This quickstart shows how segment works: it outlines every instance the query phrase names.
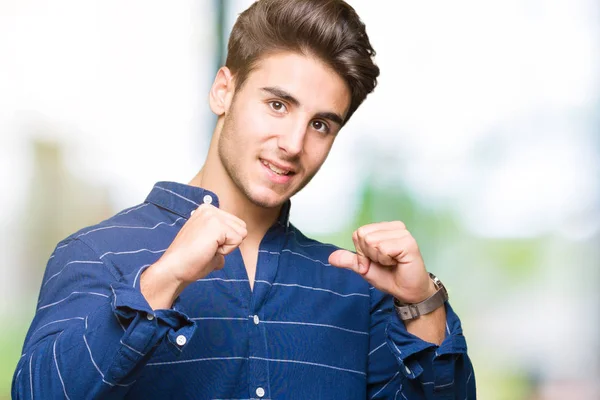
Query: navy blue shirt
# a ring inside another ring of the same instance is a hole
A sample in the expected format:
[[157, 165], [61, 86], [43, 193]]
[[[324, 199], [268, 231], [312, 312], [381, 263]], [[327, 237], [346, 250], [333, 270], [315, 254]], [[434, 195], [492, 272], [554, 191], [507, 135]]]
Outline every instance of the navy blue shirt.
[[285, 205], [278, 220], [269, 230], [260, 244], [254, 289], [250, 285], [239, 249], [227, 256], [225, 267], [186, 287], [170, 310], [152, 310], [139, 290], [139, 276], [162, 255], [191, 214], [203, 201], [218, 206], [218, 197], [205, 189], [175, 183], [157, 182], [144, 203], [124, 211], [95, 226], [81, 230], [59, 243], [49, 261], [42, 283], [37, 309], [13, 379], [12, 396], [17, 399], [49, 398], [88, 399], [95, 398], [170, 399], [475, 399], [475, 380], [460, 322], [448, 303], [446, 337], [439, 347], [409, 333], [394, 312], [392, 298], [369, 285], [362, 277], [351, 271], [331, 266], [326, 260], [337, 247], [307, 238], [288, 221], [290, 202]]

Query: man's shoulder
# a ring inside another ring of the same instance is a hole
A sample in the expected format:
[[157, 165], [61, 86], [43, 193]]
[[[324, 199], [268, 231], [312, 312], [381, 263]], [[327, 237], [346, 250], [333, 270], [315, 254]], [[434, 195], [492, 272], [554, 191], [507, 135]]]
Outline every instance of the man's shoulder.
[[183, 218], [160, 208], [153, 204], [145, 202], [123, 210], [112, 216], [96, 224], [83, 228], [64, 239], [56, 246], [55, 253], [59, 251], [66, 251], [84, 246], [92, 250], [101, 259], [113, 254], [128, 253], [133, 254], [137, 251], [141, 252], [145, 249], [152, 252], [162, 250], [166, 243], [168, 245], [183, 223]]

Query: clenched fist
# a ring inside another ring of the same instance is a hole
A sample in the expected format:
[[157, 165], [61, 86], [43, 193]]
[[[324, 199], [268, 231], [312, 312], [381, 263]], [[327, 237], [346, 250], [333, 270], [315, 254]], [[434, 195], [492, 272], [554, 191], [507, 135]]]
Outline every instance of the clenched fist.
[[230, 253], [240, 245], [247, 235], [247, 231], [245, 222], [233, 215], [208, 204], [204, 204], [199, 206], [182, 228], [161, 258], [154, 264], [142, 273], [140, 283], [142, 292], [153, 309], [162, 308], [170, 308], [173, 302], [185, 287], [191, 283], [206, 276], [214, 270], [221, 269], [224, 264], [224, 256]]
[[392, 295], [403, 303], [417, 303], [426, 299], [435, 292], [435, 288], [427, 272], [420, 252], [415, 240], [401, 221], [368, 224], [360, 228], [353, 233], [353, 238], [356, 254], [346, 250], [336, 250], [329, 256], [329, 262], [336, 267], [348, 268], [360, 274], [372, 285], [380, 290]]

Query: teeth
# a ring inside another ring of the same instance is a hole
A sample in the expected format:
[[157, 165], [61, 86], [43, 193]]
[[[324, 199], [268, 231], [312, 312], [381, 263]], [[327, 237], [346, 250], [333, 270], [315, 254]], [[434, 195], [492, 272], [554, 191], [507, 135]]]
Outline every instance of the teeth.
[[263, 164], [268, 167], [274, 172], [279, 175], [285, 175], [289, 174], [289, 171], [284, 170], [280, 169], [269, 163], [265, 161], [263, 161]]

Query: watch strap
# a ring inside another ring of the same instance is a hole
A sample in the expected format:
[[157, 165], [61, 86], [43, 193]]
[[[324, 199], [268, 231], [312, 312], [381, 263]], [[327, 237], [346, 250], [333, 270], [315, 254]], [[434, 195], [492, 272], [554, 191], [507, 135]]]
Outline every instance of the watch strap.
[[413, 304], [403, 304], [395, 298], [394, 303], [396, 311], [400, 319], [405, 321], [415, 319], [423, 315], [431, 313], [443, 305], [448, 299], [448, 294], [446, 289], [440, 280], [436, 276], [431, 273], [428, 273], [436, 286], [437, 290], [433, 295], [421, 302]]

